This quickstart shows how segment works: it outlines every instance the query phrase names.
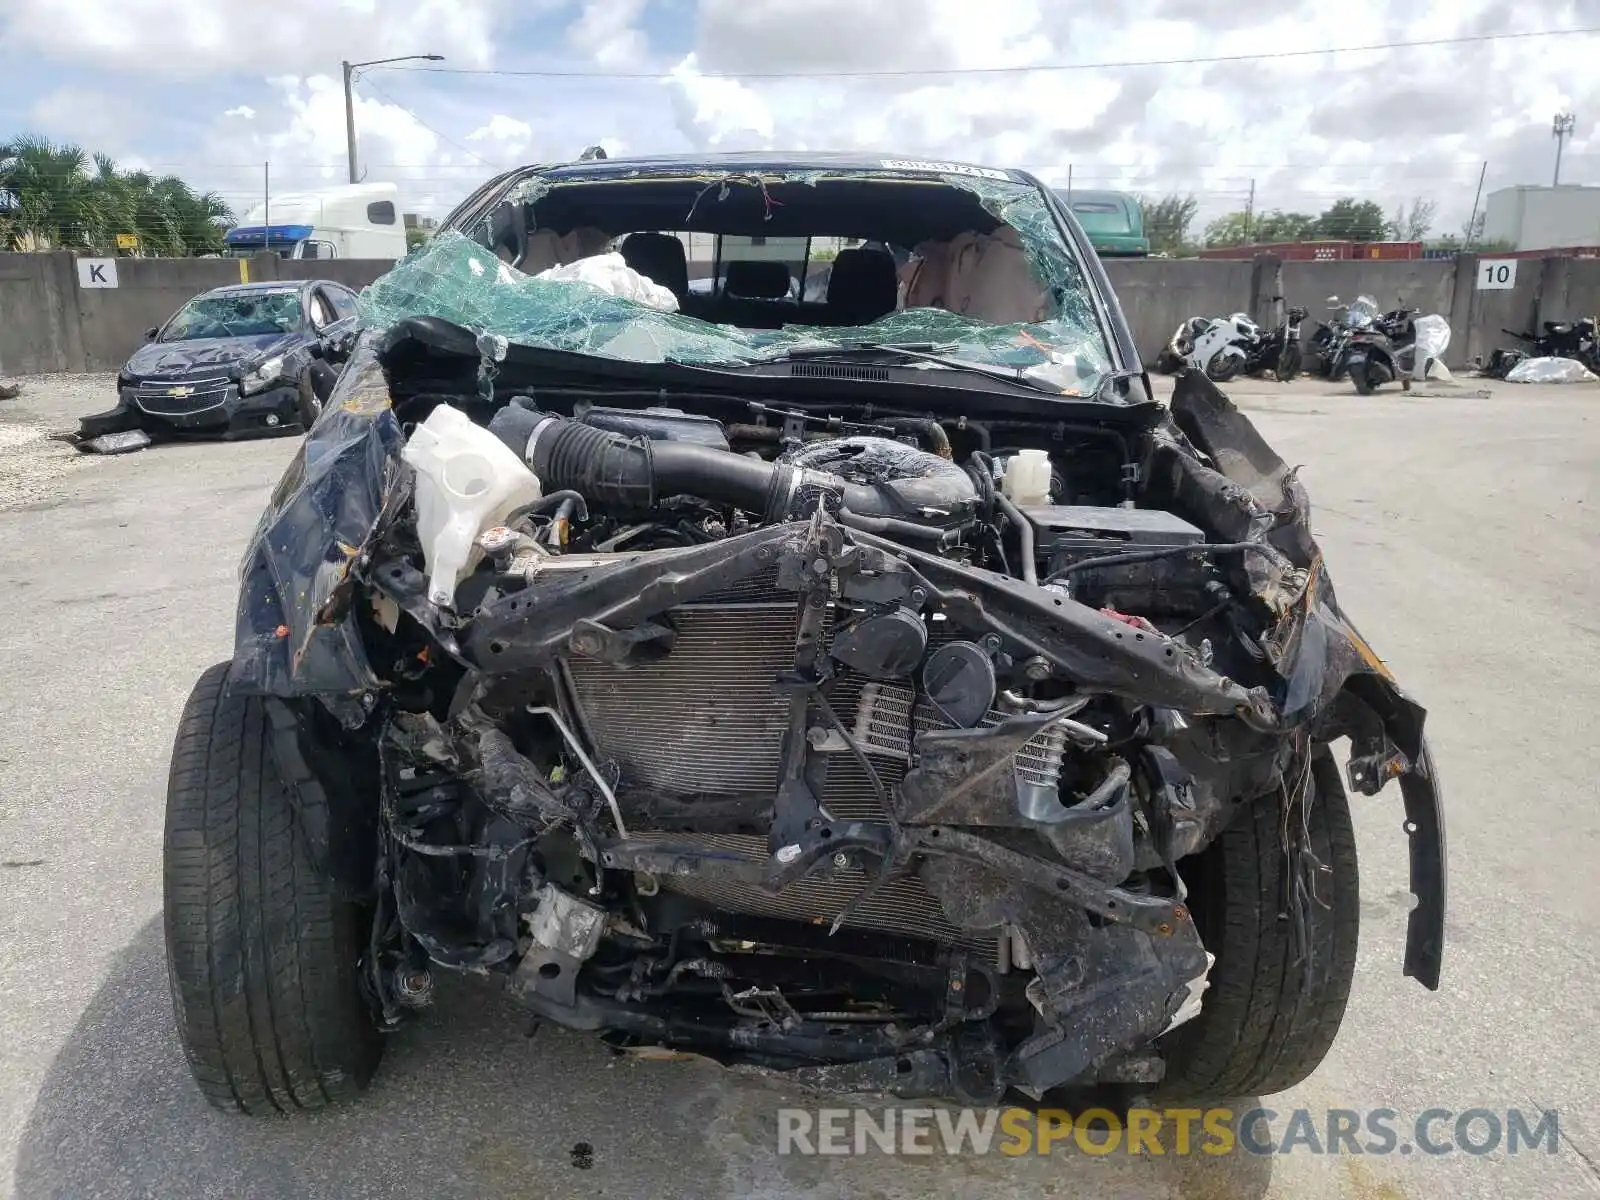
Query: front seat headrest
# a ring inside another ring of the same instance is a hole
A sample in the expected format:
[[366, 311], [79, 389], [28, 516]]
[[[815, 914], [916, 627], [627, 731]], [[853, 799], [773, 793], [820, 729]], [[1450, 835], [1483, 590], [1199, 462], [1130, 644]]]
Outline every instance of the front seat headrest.
[[866, 324], [893, 311], [897, 301], [898, 279], [893, 256], [882, 251], [853, 248], [840, 251], [834, 261], [828, 283], [826, 303], [833, 322], [852, 325]]
[[788, 264], [781, 261], [747, 260], [734, 260], [726, 263], [724, 294], [746, 299], [779, 299], [787, 296], [793, 283]]
[[683, 242], [676, 235], [654, 232], [637, 232], [626, 237], [620, 246], [620, 252], [626, 264], [635, 271], [671, 291], [681, 302], [688, 293], [688, 273], [687, 258]]

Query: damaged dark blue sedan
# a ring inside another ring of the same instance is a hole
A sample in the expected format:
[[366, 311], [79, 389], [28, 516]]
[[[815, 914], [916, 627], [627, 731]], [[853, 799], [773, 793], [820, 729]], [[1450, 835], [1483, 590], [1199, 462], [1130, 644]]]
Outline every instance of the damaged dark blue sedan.
[[119, 373], [117, 407], [80, 420], [80, 447], [90, 451], [133, 448], [155, 438], [272, 436], [308, 430], [337, 380], [339, 364], [346, 358], [355, 328], [356, 294], [334, 281], [319, 280], [244, 284], [221, 287], [194, 297], [160, 327], [154, 328]]

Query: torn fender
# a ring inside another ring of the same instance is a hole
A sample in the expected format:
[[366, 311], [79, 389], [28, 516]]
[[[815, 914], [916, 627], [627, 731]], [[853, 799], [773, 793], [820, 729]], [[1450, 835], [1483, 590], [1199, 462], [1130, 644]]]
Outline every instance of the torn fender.
[[1282, 712], [1286, 725], [1306, 725], [1321, 737], [1351, 737], [1350, 786], [1373, 795], [1392, 778], [1400, 779], [1410, 860], [1410, 887], [1417, 903], [1409, 916], [1404, 972], [1435, 991], [1441, 974], [1447, 879], [1444, 821], [1436, 773], [1423, 732], [1425, 710], [1408, 695], [1339, 606], [1321, 552], [1310, 528], [1310, 499], [1296, 476], [1228, 397], [1199, 371], [1179, 374], [1170, 410], [1181, 432], [1225, 478], [1247, 492], [1246, 505], [1274, 515], [1266, 539], [1308, 575], [1304, 594], [1281, 617], [1271, 639], [1277, 670], [1286, 683]]

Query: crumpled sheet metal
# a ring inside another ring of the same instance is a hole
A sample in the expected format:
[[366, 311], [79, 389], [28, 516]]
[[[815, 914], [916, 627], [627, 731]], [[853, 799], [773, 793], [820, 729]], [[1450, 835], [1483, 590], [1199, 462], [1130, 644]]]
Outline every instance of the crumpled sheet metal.
[[[989, 213], [1016, 228], [1034, 274], [1059, 306], [1058, 314], [1040, 322], [994, 325], [939, 309], [900, 310], [862, 327], [825, 328], [792, 326], [777, 330], [747, 330], [671, 313], [656, 312], [616, 297], [522, 274], [473, 240], [454, 232], [441, 233], [362, 293], [362, 324], [383, 329], [406, 317], [431, 315], [534, 347], [580, 352], [639, 363], [669, 361], [702, 366], [730, 366], [770, 360], [790, 350], [864, 342], [937, 344], [950, 356], [985, 364], [1044, 369], [1042, 377], [1074, 393], [1092, 397], [1111, 366], [1085, 282], [1038, 190], [1031, 185], [947, 175], [944, 182], [974, 193]], [[815, 187], [823, 172], [781, 178]], [[743, 176], [718, 181], [724, 188], [748, 182]], [[1064, 362], [1071, 364], [1071, 379], [1060, 379]]]
[[[1424, 710], [1400, 689], [1392, 674], [1339, 607], [1322, 555], [1310, 529], [1310, 501], [1295, 469], [1285, 464], [1240, 410], [1201, 372], [1185, 371], [1175, 386], [1171, 407], [1174, 420], [1188, 440], [1211, 459], [1217, 471], [1244, 490], [1251, 510], [1274, 514], [1274, 527], [1264, 538], [1295, 570], [1259, 574], [1262, 564], [1247, 564], [1259, 596], [1281, 614], [1267, 648], [1285, 685], [1281, 707], [1284, 726], [1315, 726], [1332, 708], [1352, 676], [1370, 675], [1400, 719], [1390, 729], [1401, 751], [1414, 763], [1421, 759]], [[1285, 605], [1281, 590], [1286, 580], [1298, 584], [1305, 582], [1295, 602]], [[1263, 594], [1270, 586], [1279, 592]]]
[[276, 488], [241, 561], [233, 681], [240, 689], [275, 695], [355, 695], [378, 686], [350, 611], [331, 618], [325, 615], [337, 590], [346, 585], [382, 514], [402, 496], [404, 434], [391, 409], [387, 384], [376, 358], [375, 336], [362, 337], [336, 388]]

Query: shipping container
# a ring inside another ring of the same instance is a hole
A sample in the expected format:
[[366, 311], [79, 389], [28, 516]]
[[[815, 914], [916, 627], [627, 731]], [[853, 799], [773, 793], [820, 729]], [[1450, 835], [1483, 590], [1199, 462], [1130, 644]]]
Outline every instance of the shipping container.
[[1360, 242], [1332, 239], [1302, 242], [1259, 244], [1205, 249], [1199, 252], [1199, 257], [1213, 259], [1247, 259], [1260, 255], [1269, 254], [1286, 261], [1342, 261], [1355, 259], [1408, 260], [1422, 258], [1423, 252], [1422, 242]]

